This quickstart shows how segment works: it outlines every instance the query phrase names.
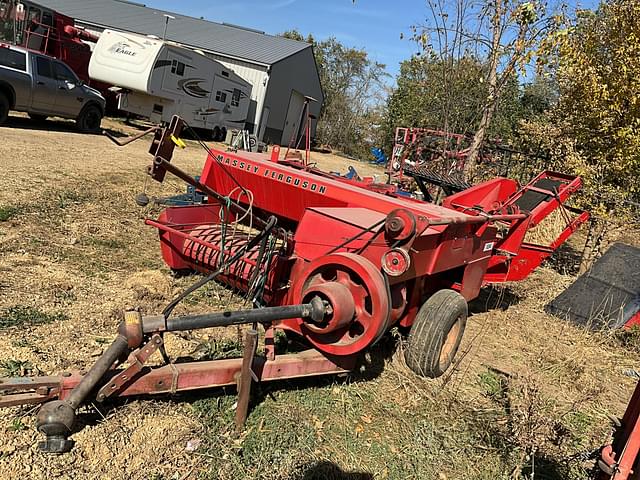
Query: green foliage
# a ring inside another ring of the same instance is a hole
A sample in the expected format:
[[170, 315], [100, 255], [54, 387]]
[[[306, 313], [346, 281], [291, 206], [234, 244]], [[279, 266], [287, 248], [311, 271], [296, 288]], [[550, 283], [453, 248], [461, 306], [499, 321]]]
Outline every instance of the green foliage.
[[34, 370], [33, 366], [29, 361], [25, 361], [12, 359], [9, 359], [0, 361], [0, 369], [4, 376], [14, 377], [27, 375]]
[[63, 209], [74, 205], [78, 205], [86, 201], [88, 197], [87, 198], [86, 194], [71, 190], [64, 190], [56, 192], [55, 198], [58, 208]]
[[0, 329], [5, 329], [13, 327], [19, 327], [40, 325], [68, 319], [67, 315], [61, 312], [51, 313], [43, 312], [31, 306], [16, 305], [7, 308], [0, 312]]
[[28, 426], [24, 424], [21, 418], [14, 418], [12, 421], [10, 427], [9, 425], [9, 430], [16, 432], [24, 431], [24, 430], [28, 429]]
[[305, 38], [296, 30], [283, 33], [285, 37], [313, 44], [315, 57], [324, 94], [324, 101], [317, 127], [316, 137], [318, 142], [350, 155], [369, 156], [367, 140], [371, 141], [375, 135], [375, 125], [379, 123], [381, 118], [381, 107], [383, 103], [384, 83], [388, 76], [384, 65], [372, 60], [366, 51], [345, 46], [335, 38], [331, 37], [323, 41], [318, 41], [310, 35]]
[[[450, 132], [473, 134], [478, 123], [488, 92], [488, 87], [484, 79], [487, 73], [488, 65], [474, 57], [466, 56], [459, 59], [416, 56], [402, 63], [400, 73], [397, 79], [397, 87], [389, 98], [386, 118], [384, 123], [386, 135], [385, 146], [389, 151], [393, 140], [393, 132], [398, 126], [428, 127], [445, 130]], [[538, 115], [549, 107], [555, 100], [553, 88], [550, 82], [538, 80], [521, 88], [516, 77], [512, 75], [507, 81], [503, 89], [492, 121], [488, 130], [488, 137], [508, 141], [513, 140], [516, 136], [520, 120]]]
[[558, 68], [557, 75], [561, 95], [557, 114], [558, 118], [565, 119], [569, 127], [567, 134], [575, 140], [577, 148], [584, 156], [590, 170], [590, 176], [585, 179], [593, 185], [604, 185], [609, 191], [594, 204], [603, 212], [612, 210], [612, 200], [628, 194], [636, 198], [640, 192], [640, 178], [637, 174], [640, 162], [640, 3], [622, 0], [614, 0], [602, 4], [596, 12], [581, 12], [575, 26], [557, 37]]
[[21, 208], [17, 206], [6, 205], [4, 206], [0, 206], [0, 222], [5, 222], [9, 220], [15, 216], [20, 212]]
[[198, 345], [193, 355], [194, 358], [199, 361], [203, 361], [241, 357], [243, 353], [243, 346], [241, 342], [236, 340], [209, 338]]

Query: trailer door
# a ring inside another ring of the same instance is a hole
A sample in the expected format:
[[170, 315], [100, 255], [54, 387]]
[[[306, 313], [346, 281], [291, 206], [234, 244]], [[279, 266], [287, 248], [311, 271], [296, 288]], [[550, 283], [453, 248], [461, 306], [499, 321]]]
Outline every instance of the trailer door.
[[211, 94], [209, 98], [209, 106], [207, 110], [207, 123], [210, 128], [217, 126], [221, 127], [225, 125], [224, 119], [231, 113], [231, 105], [233, 94], [233, 83], [227, 78], [219, 75], [215, 75]]

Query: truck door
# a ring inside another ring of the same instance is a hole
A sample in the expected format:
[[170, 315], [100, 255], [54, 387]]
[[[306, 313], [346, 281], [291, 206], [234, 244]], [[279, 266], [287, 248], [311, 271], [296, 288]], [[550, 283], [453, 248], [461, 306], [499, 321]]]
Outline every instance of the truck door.
[[55, 113], [56, 98], [58, 93], [58, 82], [55, 78], [51, 59], [38, 55], [33, 55], [33, 62], [34, 68], [32, 68], [34, 85], [32, 108], [38, 111]]
[[78, 115], [83, 106], [84, 98], [83, 92], [80, 91], [79, 80], [75, 74], [64, 64], [55, 60], [53, 63], [53, 72], [57, 81], [58, 89], [56, 100], [56, 110], [62, 113], [74, 116]]

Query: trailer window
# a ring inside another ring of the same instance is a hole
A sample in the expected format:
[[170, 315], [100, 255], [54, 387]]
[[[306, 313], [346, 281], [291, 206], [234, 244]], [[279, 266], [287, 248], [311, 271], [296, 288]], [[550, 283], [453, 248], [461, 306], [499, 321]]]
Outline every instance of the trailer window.
[[54, 78], [53, 74], [52, 69], [51, 61], [47, 58], [38, 56], [36, 59], [37, 74], [43, 77]]
[[221, 91], [217, 91], [216, 94], [216, 101], [224, 103], [226, 103], [226, 93]]
[[185, 69], [186, 65], [184, 63], [174, 60], [173, 59], [172, 64], [171, 72], [179, 76], [184, 76]]
[[0, 65], [11, 68], [19, 70], [26, 71], [26, 54], [21, 52], [16, 51], [6, 48], [0, 48]]
[[231, 104], [233, 106], [239, 106], [241, 95], [241, 91], [238, 89], [234, 89], [233, 92]]

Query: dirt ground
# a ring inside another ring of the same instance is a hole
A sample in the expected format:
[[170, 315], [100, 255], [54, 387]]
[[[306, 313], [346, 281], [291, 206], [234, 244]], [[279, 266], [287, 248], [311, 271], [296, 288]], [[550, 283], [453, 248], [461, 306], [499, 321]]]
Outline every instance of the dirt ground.
[[[546, 478], [580, 478], [585, 468], [579, 454], [595, 449], [607, 439], [609, 414], [621, 415], [634, 384], [622, 371], [637, 366], [635, 351], [610, 335], [587, 332], [543, 313], [543, 306], [575, 279], [552, 262], [520, 284], [488, 291], [474, 304], [456, 369], [436, 382], [417, 379], [403, 366], [400, 341], [394, 336], [370, 355], [387, 360], [371, 373], [314, 382], [287, 382], [263, 393], [253, 405], [247, 435], [236, 439], [232, 433], [233, 392], [160, 399], [129, 400], [114, 407], [95, 405], [86, 406], [71, 454], [60, 456], [42, 455], [37, 448], [34, 408], [7, 408], [0, 417], [0, 478], [68, 479], [323, 478], [435, 478], [513, 478], [509, 469], [538, 459]], [[174, 180], [161, 185], [146, 180], [148, 140], [120, 149], [101, 136], [77, 134], [70, 122], [54, 121], [37, 124], [19, 115], [0, 131], [0, 375], [40, 375], [87, 369], [108, 346], [125, 309], [138, 306], [144, 313], [156, 312], [194, 279], [175, 279], [161, 261], [156, 231], [143, 225], [144, 218], [158, 214], [157, 206], [138, 207], [133, 198], [144, 189], [150, 197], [181, 193], [185, 188]], [[168, 349], [174, 355], [197, 355], [206, 347], [224, 351], [234, 335], [224, 339], [211, 332], [168, 337]], [[207, 292], [180, 308], [192, 312], [215, 310], [238, 302], [222, 289]], [[201, 169], [206, 153], [193, 141], [174, 160], [195, 175]], [[314, 154], [312, 159], [325, 169], [345, 172], [352, 162], [334, 155]], [[102, 125], [115, 132], [133, 133], [137, 130], [112, 119]], [[360, 175], [383, 175], [382, 170], [363, 162], [355, 165]], [[512, 407], [506, 412], [502, 395], [508, 395]]]

